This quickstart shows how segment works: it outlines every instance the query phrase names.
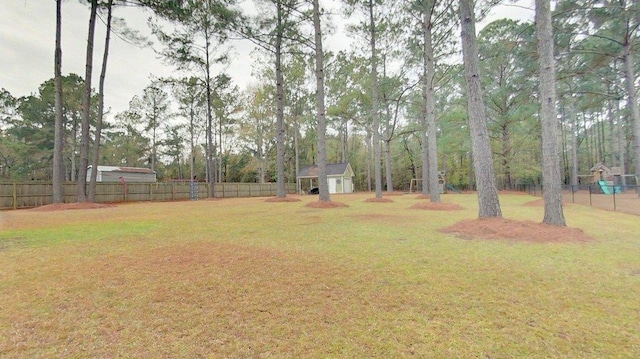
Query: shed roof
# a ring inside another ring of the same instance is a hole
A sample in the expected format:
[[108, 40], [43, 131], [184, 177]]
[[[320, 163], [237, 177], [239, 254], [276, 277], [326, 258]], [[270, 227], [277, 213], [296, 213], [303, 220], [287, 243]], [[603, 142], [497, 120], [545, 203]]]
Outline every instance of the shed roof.
[[[98, 171], [105, 172], [111, 172], [130, 173], [153, 174], [156, 172], [148, 168], [134, 167], [129, 167], [107, 166], [97, 166]], [[87, 167], [92, 169], [92, 166]]]
[[603, 163], [604, 162], [599, 162], [599, 163], [593, 166], [590, 170], [590, 172], [602, 171], [607, 173], [611, 171], [612, 170]]
[[[327, 176], [341, 176], [345, 175], [352, 176], [349, 163], [339, 163], [335, 164], [327, 164], [326, 167]], [[314, 178], [318, 177], [319, 172], [319, 168], [317, 165], [313, 165], [302, 168], [298, 174], [298, 178]]]

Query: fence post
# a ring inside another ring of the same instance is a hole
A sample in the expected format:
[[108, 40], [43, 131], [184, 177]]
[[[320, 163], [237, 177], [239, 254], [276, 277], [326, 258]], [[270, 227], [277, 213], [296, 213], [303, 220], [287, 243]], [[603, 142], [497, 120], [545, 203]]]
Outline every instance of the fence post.
[[613, 210], [616, 211], [616, 193], [615, 186], [612, 185], [613, 204]]
[[592, 185], [589, 185], [589, 205], [592, 206]]
[[571, 185], [572, 202], [573, 203], [575, 203], [575, 194], [574, 185]]
[[13, 208], [14, 210], [17, 209], [17, 183], [14, 182], [13, 185]]

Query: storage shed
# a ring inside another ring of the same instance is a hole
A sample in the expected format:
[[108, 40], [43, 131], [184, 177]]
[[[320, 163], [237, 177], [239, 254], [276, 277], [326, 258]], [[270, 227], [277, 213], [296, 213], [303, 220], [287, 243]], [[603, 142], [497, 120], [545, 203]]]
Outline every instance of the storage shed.
[[[121, 182], [122, 177], [126, 183], [139, 182], [151, 183], [156, 182], [156, 172], [148, 168], [130, 167], [102, 166], [97, 166], [97, 177], [96, 182]], [[87, 182], [89, 181], [93, 170], [92, 166], [89, 166], [87, 172]]]
[[[330, 194], [343, 193], [353, 193], [353, 181], [354, 173], [349, 163], [338, 163], [336, 164], [327, 164], [326, 169], [329, 192]], [[306, 192], [314, 188], [318, 187], [318, 177], [319, 169], [317, 165], [302, 168], [298, 174], [297, 179], [302, 189]]]

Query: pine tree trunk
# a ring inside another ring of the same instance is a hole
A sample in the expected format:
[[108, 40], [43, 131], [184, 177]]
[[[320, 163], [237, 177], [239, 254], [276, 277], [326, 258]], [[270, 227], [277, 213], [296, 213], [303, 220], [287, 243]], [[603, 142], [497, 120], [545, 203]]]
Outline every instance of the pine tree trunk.
[[615, 139], [614, 140], [615, 134], [615, 115], [613, 109], [613, 100], [609, 99], [608, 102], [608, 111], [607, 115], [608, 119], [607, 124], [608, 122], [608, 150], [610, 158], [610, 162], [611, 166], [615, 166], [616, 162]]
[[91, 202], [95, 202], [96, 198], [97, 176], [99, 161], [101, 134], [104, 112], [104, 86], [105, 82], [109, 50], [111, 29], [113, 0], [109, 0], [107, 7], [107, 16], [105, 41], [99, 85], [98, 100], [98, 115], [95, 132], [95, 136], [93, 154], [91, 163], [93, 168], [90, 179], [88, 195], [88, 200]]
[[205, 49], [206, 55], [205, 73], [206, 77], [206, 89], [207, 111], [207, 115], [206, 136], [207, 140], [206, 151], [206, 159], [207, 181], [209, 185], [208, 192], [208, 198], [214, 198], [215, 194], [214, 168], [213, 153], [213, 131], [212, 98], [210, 67], [210, 62], [208, 29], [205, 34], [207, 35], [205, 40], [207, 45]]
[[224, 151], [223, 146], [223, 121], [222, 123], [223, 118], [221, 115], [218, 119], [218, 142], [217, 146], [218, 150], [217, 172], [217, 182], [221, 184], [224, 180], [223, 175], [223, 155]]
[[[429, 163], [428, 144], [427, 133], [426, 116], [422, 116], [423, 121], [421, 133], [421, 139], [420, 143], [421, 147], [421, 151], [422, 167], [421, 165], [422, 187], [421, 194], [426, 196], [429, 195]], [[424, 109], [426, 115], [426, 106]]]
[[625, 148], [624, 127], [623, 128], [624, 118], [621, 114], [620, 107], [620, 101], [616, 101], [616, 112], [618, 115], [617, 124], [616, 129], [617, 127], [617, 136], [618, 148], [619, 164], [621, 168], [621, 183], [624, 186], [626, 186], [626, 177], [624, 176], [626, 173], [625, 152]]
[[550, 0], [536, 0], [537, 43], [539, 67], [539, 89], [541, 105], [542, 151], [542, 169], [544, 208], [544, 216], [543, 223], [561, 226], [567, 226], [563, 213], [560, 163], [558, 151], [558, 138], [557, 134], [558, 122], [556, 108], [555, 73], [555, 67], [553, 55], [553, 38], [550, 5]]
[[77, 186], [77, 190], [78, 202], [86, 202], [87, 198], [86, 189], [87, 171], [89, 163], [90, 119], [91, 99], [91, 82], [93, 62], [93, 51], [95, 28], [98, 0], [91, 0], [91, 7], [86, 54], [86, 64], [84, 93], [83, 97], [82, 108], [80, 163]]
[[569, 94], [568, 99], [568, 109], [567, 109], [571, 131], [571, 156], [572, 160], [571, 171], [571, 180], [572, 190], [575, 191], [577, 190], [578, 182], [578, 163], [579, 165], [578, 156], [578, 123], [573, 96]]
[[[294, 143], [295, 165], [295, 172], [297, 178], [300, 168], [300, 159], [299, 142], [298, 137], [299, 139], [299, 127], [297, 117], [297, 112], [294, 116]], [[296, 179], [296, 187], [297, 193], [301, 193], [302, 189], [301, 188], [301, 184], [298, 178]]]
[[478, 197], [480, 218], [497, 217], [502, 217], [498, 195], [495, 183], [495, 175], [489, 138], [481, 84], [481, 78], [479, 72], [479, 61], [475, 27], [475, 16], [473, 10], [473, 0], [460, 0], [459, 12], [461, 23], [461, 32], [464, 66], [467, 89], [468, 110], [472, 141], [473, 161]]
[[61, 70], [62, 66], [61, 31], [62, 25], [62, 0], [56, 0], [56, 35], [54, 61], [55, 83], [55, 108], [56, 112], [54, 134], [54, 146], [52, 175], [53, 189], [53, 203], [63, 203], [63, 198], [64, 167], [63, 164], [63, 139], [64, 133], [63, 106], [62, 101], [63, 91]]
[[194, 118], [195, 116], [193, 106], [193, 102], [189, 104], [189, 125], [188, 129], [189, 133], [189, 148], [190, 158], [189, 162], [190, 170], [190, 176], [189, 178], [190, 182], [195, 182], [194, 168], [195, 166], [195, 127], [194, 129], [195, 123]]
[[386, 192], [393, 192], [394, 188], [392, 176], [392, 170], [391, 147], [390, 143], [392, 142], [388, 138], [382, 142], [384, 142], [384, 148], [385, 168], [386, 185], [387, 185]]
[[[638, 107], [636, 96], [634, 64], [631, 52], [632, 40], [628, 37], [623, 49], [623, 55], [625, 70], [625, 82], [627, 94], [627, 106], [631, 115], [633, 140], [634, 170], [636, 185], [639, 185], [638, 180], [640, 180], [640, 114]], [[637, 191], [639, 198], [640, 196], [640, 187]]]
[[428, 167], [427, 175], [428, 177], [428, 189], [430, 197], [430, 202], [435, 203], [441, 202], [440, 195], [440, 188], [438, 178], [438, 171], [437, 132], [435, 108], [434, 87], [435, 68], [434, 55], [432, 40], [432, 30], [431, 13], [433, 6], [432, 1], [426, 1], [423, 17], [423, 34], [424, 46], [423, 63], [424, 67], [423, 90], [424, 114], [426, 125], [426, 131], [427, 163], [423, 164]]
[[284, 98], [282, 64], [281, 58], [282, 54], [283, 26], [282, 22], [283, 10], [281, 0], [276, 0], [277, 11], [276, 38], [275, 48], [276, 86], [276, 101], [277, 107], [276, 118], [277, 122], [276, 124], [277, 140], [276, 144], [277, 156], [277, 191], [276, 196], [282, 198], [286, 198], [284, 160], [284, 142], [285, 138], [284, 119]]
[[382, 180], [381, 157], [381, 148], [378, 107], [379, 107], [378, 90], [377, 59], [375, 21], [374, 23], [373, 7], [374, 5], [373, 0], [369, 0], [370, 36], [371, 64], [372, 98], [372, 129], [373, 139], [374, 163], [375, 197], [378, 198], [382, 198]]
[[322, 40], [320, 16], [319, 0], [313, 0], [313, 14], [315, 45], [315, 62], [316, 86], [317, 90], [316, 94], [317, 124], [318, 131], [317, 135], [318, 149], [318, 165], [319, 171], [318, 175], [319, 189], [319, 201], [330, 201], [327, 178], [327, 172], [326, 168], [327, 162], [326, 139], [325, 107], [324, 78], [324, 54], [322, 44]]
[[372, 190], [372, 175], [371, 164], [374, 159], [373, 158], [371, 140], [372, 142], [372, 132], [368, 127], [366, 131], [367, 132], [366, 137], [366, 169], [367, 189], [370, 193]]

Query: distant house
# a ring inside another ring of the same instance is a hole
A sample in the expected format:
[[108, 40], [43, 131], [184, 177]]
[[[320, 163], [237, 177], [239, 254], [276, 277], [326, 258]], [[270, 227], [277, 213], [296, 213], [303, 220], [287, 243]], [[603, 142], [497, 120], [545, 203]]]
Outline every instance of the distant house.
[[[327, 164], [326, 169], [329, 192], [330, 194], [343, 193], [353, 193], [353, 181], [354, 173], [349, 163], [339, 163], [337, 164]], [[318, 175], [319, 169], [317, 165], [302, 168], [298, 174], [297, 179], [300, 184], [302, 189], [306, 192], [314, 188], [318, 188]]]
[[[130, 167], [102, 166], [97, 166], [97, 178], [96, 182], [121, 182], [121, 177], [126, 183], [139, 182], [156, 182], [156, 172], [148, 168]], [[92, 166], [89, 166], [87, 172], [87, 182], [89, 181], [93, 170]]]

